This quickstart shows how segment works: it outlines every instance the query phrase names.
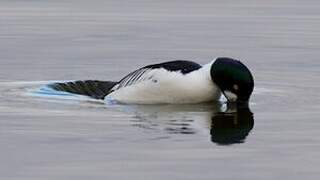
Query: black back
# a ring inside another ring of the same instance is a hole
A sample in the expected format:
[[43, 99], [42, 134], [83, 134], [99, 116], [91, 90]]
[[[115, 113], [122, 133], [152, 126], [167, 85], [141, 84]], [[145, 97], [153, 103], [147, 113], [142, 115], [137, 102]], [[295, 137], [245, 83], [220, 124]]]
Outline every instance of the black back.
[[202, 66], [197, 63], [191, 61], [183, 60], [178, 60], [174, 61], [171, 61], [158, 64], [149, 65], [144, 67], [145, 68], [149, 68], [154, 69], [159, 68], [163, 68], [169, 71], [181, 71], [182, 74], [186, 74], [196, 70], [200, 69]]

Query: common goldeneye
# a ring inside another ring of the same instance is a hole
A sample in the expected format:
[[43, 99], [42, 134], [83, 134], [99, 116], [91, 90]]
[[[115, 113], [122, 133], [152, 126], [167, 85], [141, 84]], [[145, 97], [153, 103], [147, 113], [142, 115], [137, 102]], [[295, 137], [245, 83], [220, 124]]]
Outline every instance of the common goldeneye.
[[132, 72], [127, 75], [119, 81], [106, 81], [88, 80], [49, 84], [48, 86], [55, 90], [89, 96], [96, 99], [101, 99], [115, 101], [120, 103], [135, 104], [152, 104], [169, 103], [173, 104], [198, 103], [212, 101], [218, 101], [222, 93], [229, 102], [247, 103], [254, 88], [254, 82], [253, 77], [249, 69], [241, 62], [231, 58], [221, 57], [203, 66], [191, 61], [181, 60], [171, 61], [158, 64], [154, 64], [143, 67]]

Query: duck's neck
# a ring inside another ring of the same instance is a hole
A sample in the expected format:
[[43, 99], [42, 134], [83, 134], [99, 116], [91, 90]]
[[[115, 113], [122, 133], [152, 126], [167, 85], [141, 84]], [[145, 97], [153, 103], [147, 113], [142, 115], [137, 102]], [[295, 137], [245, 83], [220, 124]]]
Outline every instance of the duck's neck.
[[202, 68], [200, 68], [198, 73], [202, 73], [200, 74], [205, 77], [207, 79], [211, 81], [213, 80], [211, 76], [211, 72], [210, 74], [212, 65], [214, 62], [215, 61], [212, 61], [202, 66]]

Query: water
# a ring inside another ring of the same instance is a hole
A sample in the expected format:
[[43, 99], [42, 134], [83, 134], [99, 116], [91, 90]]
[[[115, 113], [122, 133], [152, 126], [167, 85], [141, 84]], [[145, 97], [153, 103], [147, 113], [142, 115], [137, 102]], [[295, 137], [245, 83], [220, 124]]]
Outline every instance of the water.
[[[320, 126], [319, 117], [320, 63], [319, 59], [320, 37], [320, 5], [318, 1], [240, 1], [112, 1], [42, 1], [2, 0], [0, 6], [0, 180], [33, 179], [176, 179], [318, 179], [320, 163]], [[117, 80], [130, 71], [148, 64], [176, 59], [189, 59], [204, 64], [219, 56], [227, 56], [241, 59], [253, 72], [256, 84], [250, 107], [253, 117], [245, 113], [236, 116], [245, 121], [238, 121], [238, 125], [229, 131], [218, 127], [225, 125], [220, 119], [227, 120], [227, 125], [231, 126], [235, 116], [227, 117], [217, 112], [225, 108], [223, 104], [133, 106], [125, 105], [110, 105], [90, 99], [76, 97], [62, 98], [49, 98], [45, 96], [32, 96], [32, 91], [52, 81], [86, 79]], [[233, 133], [235, 138], [226, 143], [225, 137]]]

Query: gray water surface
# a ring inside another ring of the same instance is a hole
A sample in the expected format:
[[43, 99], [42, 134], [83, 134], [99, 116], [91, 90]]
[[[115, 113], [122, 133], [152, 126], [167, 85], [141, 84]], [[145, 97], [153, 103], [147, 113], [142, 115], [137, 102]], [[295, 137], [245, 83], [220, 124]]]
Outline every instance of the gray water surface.
[[[320, 123], [319, 119], [320, 111], [320, 60], [320, 3], [315, 0], [306, 1], [286, 0], [254, 1], [246, 0], [241, 2], [208, 0], [192, 1], [111, 1], [95, 0], [89, 1], [75, 0], [45, 1], [1, 0], [0, 6], [0, 180], [83, 179], [171, 179], [176, 180], [201, 179], [320, 179]], [[242, 60], [253, 72], [256, 86], [250, 104], [251, 117], [245, 112], [236, 116], [226, 117], [218, 112], [225, 108], [223, 104], [173, 105], [109, 105], [102, 102], [83, 98], [52, 98], [32, 95], [32, 91], [52, 81], [85, 79], [118, 80], [129, 72], [147, 64], [179, 59], [188, 59], [204, 64], [219, 56], [233, 57]], [[229, 131], [218, 127], [226, 124], [234, 127]], [[237, 118], [238, 125], [230, 123]]]

